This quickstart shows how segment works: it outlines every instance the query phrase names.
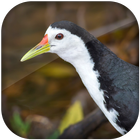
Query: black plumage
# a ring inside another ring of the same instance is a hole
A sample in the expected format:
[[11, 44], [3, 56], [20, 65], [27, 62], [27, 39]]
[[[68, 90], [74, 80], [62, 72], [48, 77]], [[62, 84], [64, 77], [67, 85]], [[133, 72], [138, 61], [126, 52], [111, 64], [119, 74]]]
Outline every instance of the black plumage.
[[56, 22], [52, 24], [51, 25], [52, 28], [56, 28], [65, 29], [69, 31], [73, 34], [76, 35], [81, 38], [84, 42], [85, 43], [86, 43], [92, 40], [93, 38], [94, 37], [90, 34], [84, 29], [80, 27], [72, 22], [68, 21], [58, 21], [60, 22]]
[[86, 44], [87, 47], [91, 57], [94, 61], [95, 65], [93, 69], [98, 71], [100, 75], [98, 79], [100, 83], [100, 89], [104, 90], [105, 105], [109, 112], [113, 107], [119, 114], [118, 119], [116, 123], [122, 128], [123, 128], [128, 132], [134, 125], [137, 119], [139, 110], [139, 72], [138, 67], [135, 66], [128, 63], [124, 61], [119, 58], [105, 46], [100, 42], [98, 40], [94, 40], [87, 43]]

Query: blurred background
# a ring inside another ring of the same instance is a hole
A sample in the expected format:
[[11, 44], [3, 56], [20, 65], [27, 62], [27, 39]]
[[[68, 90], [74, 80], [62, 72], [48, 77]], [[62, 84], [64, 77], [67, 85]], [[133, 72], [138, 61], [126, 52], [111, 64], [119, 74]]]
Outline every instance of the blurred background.
[[[2, 110], [3, 118], [7, 126], [16, 134], [22, 137], [29, 138], [56, 138], [71, 124], [73, 124], [81, 120], [97, 107], [93, 100], [91, 98], [80, 79], [73, 66], [64, 61], [55, 54], [44, 54], [36, 57], [23, 63], [19, 61], [25, 53], [41, 41], [48, 26], [54, 22], [62, 20], [69, 20], [86, 29], [110, 49], [120, 58], [134, 65], [139, 66], [139, 46], [138, 37], [139, 39], [138, 25], [136, 19], [129, 9], [117, 3], [111, 2], [25, 2], [14, 7], [6, 16], [3, 22], [2, 31]], [[107, 122], [90, 134], [87, 138], [116, 138], [121, 135], [113, 128], [109, 122]]]

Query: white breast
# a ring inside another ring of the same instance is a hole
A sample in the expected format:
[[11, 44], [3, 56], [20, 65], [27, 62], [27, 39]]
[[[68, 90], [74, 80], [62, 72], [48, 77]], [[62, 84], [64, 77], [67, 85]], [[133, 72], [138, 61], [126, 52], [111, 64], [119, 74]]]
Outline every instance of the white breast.
[[104, 104], [105, 100], [103, 94], [104, 94], [102, 89], [101, 91], [100, 88], [100, 84], [98, 80], [99, 75], [98, 71], [95, 71], [93, 70], [94, 64], [93, 60], [91, 60], [89, 54], [85, 55], [89, 57], [89, 58], [86, 59], [88, 59], [87, 62], [85, 57], [83, 60], [83, 61], [78, 62], [74, 62], [74, 66], [80, 77], [81, 77], [82, 81], [86, 87], [90, 94], [93, 99], [103, 112], [110, 122], [116, 129], [116, 130], [122, 134], [124, 134], [126, 131], [118, 126], [116, 123], [116, 119], [117, 120], [119, 115], [117, 111], [113, 109], [109, 111], [106, 109]]
[[[99, 75], [98, 71], [94, 71], [93, 69], [94, 67], [94, 63], [89, 54], [88, 51], [84, 45], [86, 44], [82, 43], [84, 44], [80, 43], [82, 44], [78, 47], [77, 45], [77, 48], [83, 49], [79, 51], [77, 50], [75, 51], [82, 52], [81, 57], [78, 59], [69, 59], [68, 62], [70, 62], [76, 69], [76, 70], [81, 78], [83, 83], [87, 89], [89, 93], [93, 99], [99, 107], [103, 112], [112, 125], [116, 128], [116, 130], [122, 134], [122, 135], [125, 134], [126, 130], [123, 130], [125, 129], [119, 127], [116, 123], [116, 120], [118, 120], [119, 113], [115, 110], [113, 109], [109, 111], [106, 109], [104, 104], [105, 100], [103, 94], [103, 90], [100, 89], [100, 84], [98, 80]], [[63, 56], [61, 57], [65, 60]]]

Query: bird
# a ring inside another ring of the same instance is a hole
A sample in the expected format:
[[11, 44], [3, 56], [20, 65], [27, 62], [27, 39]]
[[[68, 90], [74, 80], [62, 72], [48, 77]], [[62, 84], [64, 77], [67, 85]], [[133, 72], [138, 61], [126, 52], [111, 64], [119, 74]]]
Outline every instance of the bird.
[[102, 111], [106, 117], [109, 121], [119, 133], [123, 135], [130, 131], [133, 127], [137, 120], [139, 109], [139, 68], [136, 66], [126, 62], [121, 59], [97, 39], [91, 34], [83, 28], [70, 21], [62, 20], [64, 21], [58, 21], [51, 24], [46, 31], [44, 36], [40, 43], [38, 44], [30, 50], [22, 57], [21, 62], [27, 60], [44, 53], [54, 53], [64, 60], [68, 62], [74, 66], [82, 81], [89, 93], [92, 98]]

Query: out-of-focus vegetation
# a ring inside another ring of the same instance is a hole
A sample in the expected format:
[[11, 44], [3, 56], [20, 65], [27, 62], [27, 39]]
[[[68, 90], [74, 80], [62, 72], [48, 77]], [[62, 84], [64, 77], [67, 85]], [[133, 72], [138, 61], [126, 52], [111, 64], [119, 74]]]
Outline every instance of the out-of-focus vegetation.
[[[19, 5], [12, 9], [7, 15], [3, 23], [2, 30], [2, 85], [3, 89], [2, 94], [2, 111], [4, 120], [6, 124], [13, 132], [22, 137], [31, 138], [57, 138], [60, 134], [60, 132], [64, 131], [65, 126], [72, 124], [83, 118], [81, 114], [83, 113], [84, 117], [96, 108], [96, 105], [89, 95], [75, 70], [71, 65], [64, 61], [54, 54], [44, 54], [23, 63], [20, 62], [21, 57], [41, 40], [48, 26], [55, 21], [66, 20], [72, 21], [90, 32], [122, 59], [130, 63], [138, 66], [139, 62], [138, 57], [139, 57], [138, 50], [138, 26], [135, 18], [131, 12], [125, 7], [119, 4], [110, 2], [27, 2]], [[108, 123], [106, 123], [90, 134], [87, 138], [115, 138], [121, 135]], [[67, 114], [76, 102], [80, 102], [79, 107], [75, 107], [70, 111], [71, 116]], [[73, 121], [69, 121], [71, 117]], [[58, 131], [61, 129], [62, 127], [62, 131]], [[74, 120], [75, 115], [77, 116]]]
[[65, 116], [63, 118], [60, 124], [59, 128], [58, 128], [60, 133], [63, 133], [64, 131], [67, 127], [80, 121], [83, 119], [83, 112], [82, 108], [81, 103], [80, 101], [76, 101], [67, 111]]
[[24, 122], [21, 118], [19, 113], [15, 112], [14, 112], [12, 117], [11, 118], [10, 122], [13, 129], [17, 134], [23, 137], [26, 137], [28, 132], [29, 132], [30, 127], [30, 123], [28, 122]]

